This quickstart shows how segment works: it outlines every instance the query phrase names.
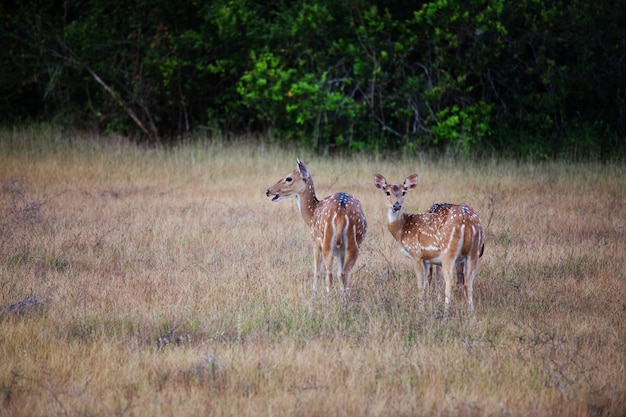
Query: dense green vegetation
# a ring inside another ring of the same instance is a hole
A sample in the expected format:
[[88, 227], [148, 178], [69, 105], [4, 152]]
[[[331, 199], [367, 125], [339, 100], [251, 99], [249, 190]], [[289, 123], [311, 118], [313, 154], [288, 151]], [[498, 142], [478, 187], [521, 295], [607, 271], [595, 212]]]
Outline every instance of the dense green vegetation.
[[626, 159], [626, 9], [622, 1], [456, 0], [410, 1], [404, 0], [296, 1], [274, 0], [113, 0], [11, 1], [0, 4], [1, 35], [0, 112], [3, 124], [43, 121], [134, 135], [150, 141], [171, 141], [199, 130], [230, 137], [242, 133], [264, 134], [321, 151], [433, 150], [463, 155], [494, 153], [517, 157]]

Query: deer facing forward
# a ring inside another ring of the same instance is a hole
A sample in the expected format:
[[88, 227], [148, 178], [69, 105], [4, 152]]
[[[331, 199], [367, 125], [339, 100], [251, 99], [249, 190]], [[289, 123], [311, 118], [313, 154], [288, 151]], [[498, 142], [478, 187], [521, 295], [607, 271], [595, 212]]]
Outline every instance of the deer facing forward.
[[473, 282], [477, 271], [478, 261], [484, 251], [484, 230], [478, 215], [470, 206], [445, 203], [434, 204], [426, 213], [410, 214], [402, 213], [402, 206], [407, 192], [417, 186], [418, 178], [416, 174], [408, 176], [402, 184], [389, 184], [381, 174], [374, 174], [374, 185], [385, 193], [388, 210], [388, 228], [395, 240], [399, 242], [405, 255], [414, 260], [416, 276], [418, 280], [421, 300], [423, 301], [429, 266], [434, 265], [441, 265], [445, 284], [445, 302], [447, 308], [452, 298], [453, 279], [458, 264], [462, 265], [463, 285], [470, 311], [473, 311]]
[[313, 287], [316, 291], [317, 281], [322, 275], [322, 259], [326, 274], [326, 289], [329, 293], [333, 278], [332, 272], [333, 258], [337, 258], [337, 274], [340, 278], [342, 295], [346, 295], [349, 288], [349, 275], [358, 258], [360, 247], [366, 235], [367, 223], [359, 201], [351, 195], [343, 192], [336, 193], [320, 201], [316, 197], [312, 178], [305, 164], [297, 159], [297, 168], [266, 191], [266, 197], [272, 197], [273, 202], [292, 197], [296, 198], [298, 208], [309, 229], [315, 245], [314, 256], [315, 273]]

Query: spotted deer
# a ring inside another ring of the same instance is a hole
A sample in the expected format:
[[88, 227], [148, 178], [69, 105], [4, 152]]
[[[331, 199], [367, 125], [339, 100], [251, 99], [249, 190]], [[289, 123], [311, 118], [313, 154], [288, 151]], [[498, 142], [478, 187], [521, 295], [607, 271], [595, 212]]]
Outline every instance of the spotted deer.
[[374, 174], [374, 185], [385, 193], [388, 210], [388, 228], [394, 238], [400, 243], [402, 252], [414, 261], [416, 276], [418, 280], [421, 301], [428, 281], [429, 270], [434, 265], [441, 265], [445, 286], [445, 297], [446, 309], [451, 302], [455, 271], [459, 282], [462, 283], [470, 311], [473, 311], [473, 282], [477, 271], [478, 261], [484, 250], [484, 230], [478, 215], [470, 206], [445, 203], [439, 203], [432, 206], [427, 212], [414, 214], [402, 213], [402, 206], [407, 192], [417, 186], [418, 178], [416, 174], [408, 176], [402, 184], [389, 184], [381, 174]]
[[337, 258], [337, 274], [341, 279], [341, 293], [346, 297], [349, 287], [349, 275], [358, 258], [360, 247], [366, 235], [367, 223], [359, 201], [349, 193], [339, 192], [327, 197], [320, 201], [316, 196], [313, 181], [305, 164], [297, 159], [297, 168], [266, 190], [266, 197], [273, 197], [271, 201], [276, 202], [286, 198], [296, 198], [298, 208], [302, 217], [309, 228], [314, 242], [314, 279], [313, 290], [316, 291], [317, 281], [322, 275], [322, 259], [326, 274], [326, 291], [330, 293], [333, 277], [332, 270], [333, 258]]

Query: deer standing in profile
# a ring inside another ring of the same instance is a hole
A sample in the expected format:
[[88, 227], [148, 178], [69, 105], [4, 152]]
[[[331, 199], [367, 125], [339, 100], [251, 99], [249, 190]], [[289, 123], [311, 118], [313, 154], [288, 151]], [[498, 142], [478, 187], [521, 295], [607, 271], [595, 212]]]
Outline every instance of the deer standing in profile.
[[462, 282], [470, 311], [473, 311], [473, 282], [477, 271], [478, 261], [484, 250], [484, 230], [478, 215], [470, 206], [445, 203], [434, 204], [426, 213], [410, 214], [402, 213], [402, 206], [407, 192], [417, 186], [418, 178], [416, 174], [408, 176], [402, 184], [389, 184], [381, 174], [374, 174], [374, 185], [385, 193], [388, 210], [388, 228], [394, 238], [400, 243], [402, 252], [414, 261], [416, 275], [419, 284], [420, 298], [423, 302], [424, 293], [428, 280], [428, 272], [434, 264], [441, 266], [445, 284], [445, 302], [447, 308], [452, 298], [452, 289], [456, 269], [458, 281]]
[[322, 259], [326, 274], [326, 292], [330, 292], [333, 278], [332, 269], [334, 256], [338, 264], [337, 274], [341, 281], [341, 291], [345, 298], [349, 288], [349, 275], [358, 258], [360, 247], [366, 235], [367, 223], [359, 201], [351, 195], [343, 192], [336, 193], [320, 201], [316, 196], [311, 176], [305, 164], [297, 159], [297, 168], [266, 191], [266, 197], [272, 197], [273, 202], [292, 197], [296, 198], [298, 208], [309, 229], [315, 245], [314, 254], [314, 263], [315, 271], [313, 288], [316, 292], [317, 282], [322, 273]]

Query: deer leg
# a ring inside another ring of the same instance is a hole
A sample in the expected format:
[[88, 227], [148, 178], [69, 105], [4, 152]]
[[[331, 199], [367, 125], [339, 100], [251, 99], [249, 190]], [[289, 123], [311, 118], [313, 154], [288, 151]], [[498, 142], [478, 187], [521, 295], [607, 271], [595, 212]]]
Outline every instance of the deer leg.
[[426, 286], [428, 282], [428, 269], [421, 259], [418, 259], [415, 264], [415, 270], [416, 276], [418, 283], [418, 289], [420, 306], [420, 310], [424, 311], [425, 292]]
[[332, 285], [333, 278], [332, 269], [333, 258], [334, 257], [330, 256], [328, 261], [325, 261], [327, 271], [326, 272], [326, 292], [329, 293]]
[[464, 263], [458, 263], [456, 267], [457, 282], [457, 286], [463, 286], [465, 282], [465, 272], [466, 262], [462, 262]]
[[322, 251], [320, 247], [316, 246], [314, 252], [314, 273], [313, 288], [313, 292], [316, 293], [317, 291], [317, 281], [321, 278], [322, 272]]
[[432, 286], [432, 282], [434, 274], [434, 268], [435, 268], [432, 264], [428, 266], [428, 284], [431, 288]]
[[441, 302], [441, 282], [440, 278], [441, 272], [441, 266], [434, 264], [428, 264], [428, 284], [432, 289], [429, 291], [435, 291], [437, 298], [437, 302]]
[[426, 269], [427, 285], [427, 286], [431, 292], [433, 287], [432, 285], [434, 274], [434, 267], [432, 264], [428, 264], [425, 268]]
[[465, 292], [467, 299], [469, 310], [471, 312], [473, 312], [474, 308], [473, 303], [473, 290], [472, 285], [465, 284]]
[[475, 277], [477, 269], [477, 259], [468, 259], [465, 264], [464, 273], [465, 280], [464, 285], [465, 293], [469, 309], [472, 314], [474, 309], [473, 300], [473, 281]]
[[358, 258], [358, 246], [356, 242], [351, 242], [351, 248], [346, 248], [345, 259], [343, 263], [343, 271], [340, 276], [341, 276], [342, 286], [343, 286], [342, 291], [345, 291], [345, 295], [347, 295], [349, 288], [349, 280], [351, 271], [355, 264]]
[[454, 281], [453, 282], [455, 271], [455, 266], [454, 262], [443, 262], [442, 265], [442, 270], [445, 283], [445, 306], [447, 310], [452, 300], [453, 295], [452, 292]]
[[337, 275], [340, 279], [341, 294], [345, 297], [347, 290], [347, 283], [348, 285], [347, 276], [348, 271], [346, 267], [345, 255], [337, 255], [337, 264], [338, 262], [337, 271]]
[[332, 285], [333, 277], [332, 271], [333, 259], [332, 246], [329, 241], [328, 243], [324, 241], [324, 245], [322, 250], [323, 254], [323, 260], [324, 266], [326, 270], [326, 290], [328, 294]]

